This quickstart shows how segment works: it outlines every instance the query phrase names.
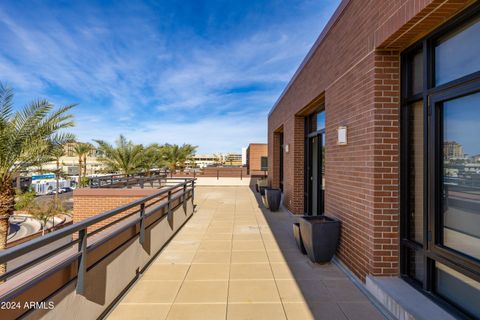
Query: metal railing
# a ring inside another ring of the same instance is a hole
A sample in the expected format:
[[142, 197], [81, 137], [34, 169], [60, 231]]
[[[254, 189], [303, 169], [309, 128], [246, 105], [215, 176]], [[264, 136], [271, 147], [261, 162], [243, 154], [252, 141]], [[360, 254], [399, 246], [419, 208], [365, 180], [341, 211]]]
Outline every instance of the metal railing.
[[[115, 209], [104, 212], [79, 222], [34, 239], [11, 248], [0, 251], [0, 264], [6, 264], [14, 259], [21, 257], [35, 250], [46, 247], [54, 242], [71, 236], [70, 241], [39, 256], [24, 263], [19, 266], [0, 275], [0, 282], [7, 281], [13, 277], [27, 270], [68, 249], [72, 250], [63, 262], [55, 266], [59, 268], [77, 261], [78, 263], [76, 292], [83, 295], [85, 291], [86, 262], [88, 250], [98, 243], [88, 244], [87, 239], [92, 236], [123, 221], [126, 222], [112, 232], [105, 235], [101, 240], [103, 243], [135, 225], [139, 225], [139, 240], [142, 245], [145, 240], [145, 218], [162, 211], [161, 217], [170, 216], [175, 202], [186, 210], [187, 200], [191, 199], [193, 206], [195, 190], [195, 178], [174, 178], [169, 181], [170, 185], [153, 194]], [[40, 272], [2, 296], [2, 301], [7, 301], [35, 281], [46, 276], [45, 272]], [[136, 209], [118, 218], [88, 233], [88, 228], [124, 213], [131, 209]], [[54, 272], [59, 269], [52, 268], [49, 272]]]
[[167, 177], [167, 174], [164, 172], [155, 172], [150, 175], [140, 174], [129, 175], [121, 174], [115, 174], [103, 176], [95, 177], [91, 177], [89, 180], [89, 188], [129, 188], [133, 186], [139, 186], [140, 188], [144, 188], [144, 186], [149, 184], [153, 187], [154, 183], [158, 183], [160, 187], [164, 181]]

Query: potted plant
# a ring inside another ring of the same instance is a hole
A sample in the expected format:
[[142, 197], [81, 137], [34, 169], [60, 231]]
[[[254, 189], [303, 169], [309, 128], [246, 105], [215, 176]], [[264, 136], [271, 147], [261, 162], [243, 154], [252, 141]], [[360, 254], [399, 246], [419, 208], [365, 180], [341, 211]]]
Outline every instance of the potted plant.
[[293, 230], [294, 236], [297, 246], [302, 253], [302, 254], [306, 254], [306, 252], [301, 235], [300, 227], [300, 223], [299, 222], [295, 222], [294, 224], [293, 222]]
[[257, 183], [258, 189], [259, 191], [262, 196], [265, 194], [265, 190], [268, 186], [268, 182], [267, 179], [259, 179], [258, 181], [257, 179]]
[[338, 244], [340, 233], [340, 221], [336, 219], [322, 215], [320, 216], [305, 216], [300, 219], [300, 233], [308, 256], [311, 261], [317, 263], [325, 263], [330, 261], [335, 253]]
[[281, 197], [281, 190], [277, 188], [266, 188], [265, 191], [265, 196], [268, 207], [272, 212], [274, 212], [278, 211], [280, 205]]

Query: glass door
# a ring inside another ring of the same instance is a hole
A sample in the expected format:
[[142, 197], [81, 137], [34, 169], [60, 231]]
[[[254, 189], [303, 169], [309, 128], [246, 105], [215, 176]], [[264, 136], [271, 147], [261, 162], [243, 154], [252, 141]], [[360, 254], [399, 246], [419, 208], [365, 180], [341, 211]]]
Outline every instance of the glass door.
[[322, 215], [324, 212], [324, 179], [325, 135], [325, 118], [323, 110], [322, 112], [315, 113], [307, 117], [306, 126], [307, 131], [305, 149], [306, 153], [305, 160], [306, 158], [305, 189], [305, 210], [307, 215]]

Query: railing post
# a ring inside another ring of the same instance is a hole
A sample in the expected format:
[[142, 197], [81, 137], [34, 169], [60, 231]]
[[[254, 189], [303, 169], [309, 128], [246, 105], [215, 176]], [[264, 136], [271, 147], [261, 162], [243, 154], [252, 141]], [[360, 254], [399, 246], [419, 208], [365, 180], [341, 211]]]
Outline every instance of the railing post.
[[217, 168], [217, 180], [219, 180], [219, 170]]
[[140, 219], [141, 217], [140, 224], [140, 238], [139, 236], [140, 244], [142, 244], [143, 246], [145, 239], [145, 203], [142, 203], [140, 206]]
[[187, 185], [186, 180], [183, 186], [183, 207], [185, 214], [186, 212], [186, 207], [187, 193], [186, 195], [187, 189]]
[[86, 269], [87, 247], [87, 228], [79, 230], [79, 235], [78, 252], [82, 254], [79, 256], [78, 265], [77, 278], [76, 293], [80, 295], [85, 295], [85, 285]]
[[194, 205], [194, 201], [195, 187], [195, 180], [193, 180], [191, 181], [192, 187], [192, 206]]
[[171, 190], [168, 191], [168, 195], [167, 202], [168, 200], [167, 207], [167, 213], [170, 218], [171, 212]]
[[140, 186], [143, 190], [144, 186], [144, 177], [141, 177], [140, 180]]
[[243, 169], [241, 169], [240, 172], [240, 179], [243, 180]]

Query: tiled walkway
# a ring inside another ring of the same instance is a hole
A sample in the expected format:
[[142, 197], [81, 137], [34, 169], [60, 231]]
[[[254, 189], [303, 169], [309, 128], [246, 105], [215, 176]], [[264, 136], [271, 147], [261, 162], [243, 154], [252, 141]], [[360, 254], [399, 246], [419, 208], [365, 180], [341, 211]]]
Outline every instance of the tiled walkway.
[[335, 265], [314, 265], [296, 249], [292, 233], [292, 218], [285, 212], [272, 213], [260, 209], [255, 195], [249, 187], [198, 187], [196, 191], [197, 212], [157, 258], [110, 315], [109, 319], [271, 319], [328, 319], [373, 320], [382, 318], [380, 314], [363, 295]]

